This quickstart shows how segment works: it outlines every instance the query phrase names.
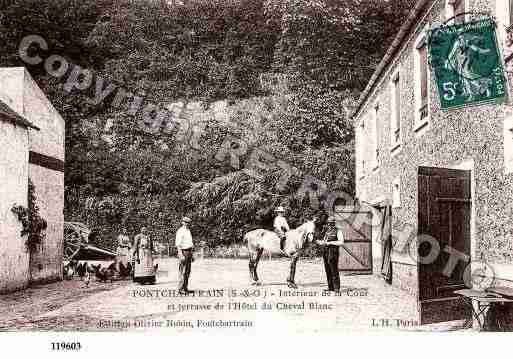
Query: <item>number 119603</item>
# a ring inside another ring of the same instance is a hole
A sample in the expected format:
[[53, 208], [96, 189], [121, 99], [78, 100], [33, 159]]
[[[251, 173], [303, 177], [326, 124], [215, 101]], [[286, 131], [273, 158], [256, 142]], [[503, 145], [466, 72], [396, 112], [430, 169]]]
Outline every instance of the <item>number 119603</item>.
[[53, 342], [51, 343], [52, 347], [52, 351], [77, 351], [81, 350], [81, 343], [79, 342]]

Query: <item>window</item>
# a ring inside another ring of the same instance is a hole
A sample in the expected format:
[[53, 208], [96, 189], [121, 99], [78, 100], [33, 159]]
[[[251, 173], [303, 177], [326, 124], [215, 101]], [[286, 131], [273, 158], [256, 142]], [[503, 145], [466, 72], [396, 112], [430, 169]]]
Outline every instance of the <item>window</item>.
[[513, 24], [513, 0], [496, 0], [496, 18], [501, 22], [504, 27], [508, 27]]
[[452, 3], [453, 8], [453, 12], [456, 17], [454, 20], [455, 23], [463, 23], [465, 20], [465, 16], [456, 16], [465, 13], [465, 0], [453, 0], [453, 5]]
[[401, 203], [400, 184], [400, 178], [397, 178], [393, 181], [392, 186], [392, 207], [395, 208], [401, 207]]
[[376, 104], [374, 108], [373, 119], [372, 123], [373, 127], [372, 135], [373, 135], [372, 143], [373, 147], [372, 151], [373, 165], [373, 169], [376, 169], [379, 165], [379, 110], [379, 104]]
[[[507, 0], [508, 4], [507, 5], [508, 23], [507, 27], [508, 25], [509, 27], [512, 23], [513, 25], [513, 0]], [[500, 4], [500, 1], [499, 2]]]
[[[463, 15], [466, 11], [466, 7], [465, 0], [446, 0], [446, 18], [449, 19], [454, 18], [452, 23], [459, 24], [464, 23], [465, 21], [465, 15]], [[462, 16], [458, 16], [456, 15], [461, 15]]]
[[418, 49], [419, 55], [419, 59], [420, 81], [420, 103], [421, 105], [419, 110], [420, 112], [420, 121], [427, 117], [428, 111], [427, 104], [428, 106], [427, 100], [428, 96], [427, 75], [427, 47], [425, 43]]
[[415, 64], [415, 88], [414, 92], [415, 100], [415, 125], [414, 130], [416, 131], [425, 127], [429, 119], [429, 78], [430, 74], [429, 71], [426, 36], [427, 26], [421, 34], [420, 34], [415, 43], [415, 54], [414, 58]]
[[495, 12], [498, 25], [497, 28], [498, 36], [501, 40], [501, 43], [504, 45], [505, 49], [504, 53], [505, 57], [509, 58], [511, 54], [511, 50], [510, 48], [512, 45], [511, 30], [509, 29], [513, 23], [513, 0], [506, 0], [502, 1], [496, 1], [496, 12]]
[[504, 161], [505, 173], [513, 173], [513, 113], [507, 111], [504, 121]]
[[365, 121], [363, 118], [360, 125], [357, 130], [358, 134], [357, 138], [358, 138], [357, 142], [358, 160], [358, 175], [360, 179], [364, 177], [365, 175], [365, 149], [364, 145], [365, 127]]
[[398, 71], [393, 74], [391, 84], [391, 117], [390, 121], [391, 141], [391, 146], [392, 150], [397, 149], [397, 147], [401, 142], [401, 125], [400, 121], [401, 117], [401, 101], [400, 90], [399, 73]]

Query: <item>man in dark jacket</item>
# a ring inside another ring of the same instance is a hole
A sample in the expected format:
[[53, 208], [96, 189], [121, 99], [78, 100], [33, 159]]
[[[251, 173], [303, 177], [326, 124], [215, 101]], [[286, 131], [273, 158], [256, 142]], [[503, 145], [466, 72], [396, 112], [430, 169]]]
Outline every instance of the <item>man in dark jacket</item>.
[[323, 240], [316, 242], [324, 247], [323, 256], [329, 291], [340, 291], [340, 277], [338, 268], [339, 254], [339, 248], [344, 242], [342, 232], [336, 229], [334, 216], [329, 216], [327, 223], [328, 227]]

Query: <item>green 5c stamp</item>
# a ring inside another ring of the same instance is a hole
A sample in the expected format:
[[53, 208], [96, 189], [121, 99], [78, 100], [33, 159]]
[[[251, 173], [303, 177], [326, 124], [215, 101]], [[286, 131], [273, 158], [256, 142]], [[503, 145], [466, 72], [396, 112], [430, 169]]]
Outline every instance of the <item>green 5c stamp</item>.
[[429, 40], [429, 51], [431, 66], [434, 72], [442, 110], [446, 109], [489, 102], [499, 102], [505, 99], [507, 95], [505, 79], [501, 56], [497, 44], [495, 22], [490, 18], [466, 23], [451, 25], [443, 25], [430, 31]]

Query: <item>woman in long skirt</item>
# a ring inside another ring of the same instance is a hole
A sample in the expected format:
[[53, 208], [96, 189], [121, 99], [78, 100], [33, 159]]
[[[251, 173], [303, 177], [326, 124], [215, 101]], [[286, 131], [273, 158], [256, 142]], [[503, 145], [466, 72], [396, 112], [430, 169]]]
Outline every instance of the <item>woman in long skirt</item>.
[[134, 250], [134, 261], [135, 259], [134, 267], [134, 282], [142, 284], [148, 283], [153, 284], [156, 282], [155, 268], [153, 262], [153, 243], [150, 237], [148, 236], [146, 227], [141, 227], [141, 233], [135, 237]]
[[125, 228], [122, 228], [121, 233], [117, 238], [118, 244], [116, 254], [116, 267], [119, 273], [119, 277], [126, 277], [130, 275], [131, 267], [132, 266], [131, 261], [131, 245], [129, 236], [128, 236]]

